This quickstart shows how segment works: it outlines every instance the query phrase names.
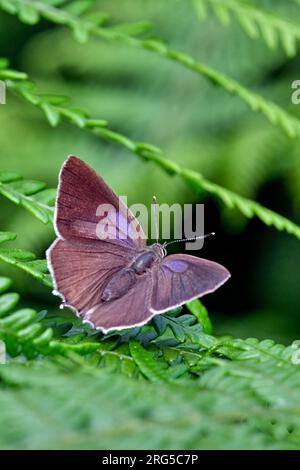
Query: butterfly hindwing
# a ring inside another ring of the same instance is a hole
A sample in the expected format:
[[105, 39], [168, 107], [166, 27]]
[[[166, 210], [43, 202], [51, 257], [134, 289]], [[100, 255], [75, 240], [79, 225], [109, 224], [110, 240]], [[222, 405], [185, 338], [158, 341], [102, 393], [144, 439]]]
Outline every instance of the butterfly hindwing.
[[143, 325], [152, 318], [155, 314], [150, 311], [150, 303], [152, 292], [153, 283], [150, 270], [146, 273], [136, 277], [136, 284], [121, 297], [110, 302], [100, 303], [83, 315], [84, 319], [88, 322], [95, 328], [100, 329], [105, 332], [110, 330], [126, 328]]
[[56, 293], [61, 296], [66, 304], [77, 310], [78, 314], [82, 314], [101, 302], [101, 296], [106, 284], [111, 277], [125, 267], [131, 261], [131, 252], [122, 248], [112, 243], [99, 240], [92, 243], [79, 244], [58, 239], [52, 245], [47, 252], [48, 264], [54, 280], [54, 285]]

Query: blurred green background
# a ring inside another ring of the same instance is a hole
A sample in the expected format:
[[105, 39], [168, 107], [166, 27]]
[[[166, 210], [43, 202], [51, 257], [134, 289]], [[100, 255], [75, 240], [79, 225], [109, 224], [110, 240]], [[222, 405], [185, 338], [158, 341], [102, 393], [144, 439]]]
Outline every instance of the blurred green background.
[[[78, 44], [67, 30], [44, 21], [35, 26], [22, 25], [16, 18], [0, 12], [0, 55], [10, 58], [12, 67], [27, 72], [41, 92], [51, 92], [70, 96], [73, 104], [87, 109], [93, 117], [108, 119], [111, 128], [139, 141], [146, 141], [162, 147], [169, 158], [201, 173], [206, 177], [238, 193], [256, 200], [300, 224], [300, 142], [290, 140], [261, 116], [250, 111], [241, 101], [181, 67], [145, 51], [118, 44], [106, 43], [96, 38], [83, 45]], [[285, 343], [300, 338], [299, 241], [284, 233], [279, 233], [255, 220], [249, 222], [238, 213], [218, 205], [208, 198], [205, 202], [205, 231], [217, 231], [217, 237], [207, 242], [200, 255], [222, 263], [233, 273], [230, 282], [215, 294], [204, 299], [204, 303], [209, 309], [216, 334], [227, 333], [244, 337], [272, 338]], [[60, 167], [68, 154], [75, 154], [93, 166], [118, 194], [127, 194], [130, 203], [141, 202], [149, 205], [153, 194], [162, 202], [198, 203], [205, 200], [191, 191], [178, 177], [169, 177], [151, 163], [146, 164], [122, 148], [67, 124], [52, 130], [39, 110], [9, 94], [6, 105], [0, 107], [1, 169], [15, 170], [26, 178], [43, 180], [55, 188]], [[290, 59], [279, 47], [272, 52], [262, 40], [251, 41], [234, 21], [226, 28], [211, 15], [203, 22], [199, 21], [192, 2], [177, 0], [136, 0], [94, 1], [96, 7], [111, 14], [114, 22], [148, 20], [155, 24], [154, 33], [168, 41], [174, 49], [184, 50], [199, 60], [225, 73], [300, 117], [299, 109], [291, 103], [291, 82], [299, 78], [300, 55]], [[2, 199], [1, 204], [1, 228], [19, 233], [18, 244], [42, 257], [54, 237], [53, 229], [42, 224], [24, 210]], [[27, 275], [5, 265], [5, 273], [12, 272], [16, 288], [22, 295], [22, 303], [57, 312], [58, 302], [47, 290]], [[281, 13], [299, 23], [300, 10], [295, 1], [259, 1], [260, 5]]]

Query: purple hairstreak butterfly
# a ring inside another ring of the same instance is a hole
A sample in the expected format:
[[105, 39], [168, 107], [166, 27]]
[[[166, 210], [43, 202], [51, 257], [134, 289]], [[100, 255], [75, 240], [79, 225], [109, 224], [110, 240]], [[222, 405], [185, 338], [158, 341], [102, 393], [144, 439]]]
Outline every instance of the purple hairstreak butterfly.
[[[64, 305], [71, 308], [83, 321], [104, 332], [143, 325], [156, 315], [182, 305], [191, 300], [212, 292], [222, 285], [230, 276], [228, 270], [218, 263], [185, 254], [166, 255], [166, 244], [155, 243], [150, 246], [146, 246], [146, 238], [139, 223], [119, 197], [113, 192], [99, 175], [83, 161], [71, 155], [63, 165], [60, 173], [55, 212], [55, 226], [57, 238], [47, 252], [48, 265], [54, 281], [54, 293], [62, 298]], [[107, 233], [112, 232], [114, 236], [99, 238], [99, 224], [103, 218], [99, 217], [99, 208], [107, 208], [104, 216]]]

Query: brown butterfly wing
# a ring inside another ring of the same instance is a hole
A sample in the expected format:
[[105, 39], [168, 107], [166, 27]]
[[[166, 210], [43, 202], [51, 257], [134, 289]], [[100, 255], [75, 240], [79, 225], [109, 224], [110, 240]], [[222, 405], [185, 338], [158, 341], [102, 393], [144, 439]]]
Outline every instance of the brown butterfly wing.
[[100, 303], [83, 315], [85, 321], [89, 323], [95, 328], [100, 329], [105, 332], [111, 330], [137, 326], [144, 324], [152, 318], [156, 314], [150, 311], [150, 305], [153, 283], [151, 272], [149, 270], [147, 273], [137, 276], [135, 285], [123, 296], [115, 300], [108, 302]]
[[[76, 310], [79, 314], [84, 316], [87, 311], [99, 304], [104, 287], [111, 276], [119, 271], [130, 263], [138, 251], [146, 245], [144, 233], [140, 227], [138, 240], [128, 228], [132, 220], [138, 225], [136, 220], [125, 206], [94, 170], [78, 158], [71, 155], [62, 167], [56, 204], [55, 225], [58, 238], [49, 249], [47, 253], [48, 264], [54, 281], [55, 293], [61, 297], [67, 305]], [[98, 238], [97, 227], [99, 220], [96, 209], [103, 204], [109, 204], [118, 218], [111, 218], [111, 223], [116, 229], [116, 239], [102, 240]]]
[[84, 316], [86, 312], [101, 302], [101, 296], [104, 288], [110, 277], [128, 264], [132, 258], [132, 251], [107, 241], [96, 240], [91, 243], [80, 244], [59, 239], [57, 239], [47, 251], [48, 264], [54, 281], [55, 293], [61, 297], [67, 305], [76, 310], [80, 315]]
[[152, 271], [153, 281], [153, 288], [151, 302], [151, 311], [154, 313], [161, 313], [177, 306], [183, 305], [184, 303], [212, 292], [222, 285], [230, 276], [228, 270], [219, 264], [205, 259], [183, 254], [169, 255], [159, 263], [154, 266]]
[[[116, 218], [110, 214], [110, 225], [115, 228], [116, 237], [115, 244], [121, 244], [125, 247], [140, 249], [146, 247], [146, 239], [142, 229], [138, 222], [118, 196], [113, 192], [99, 175], [89, 166], [86, 163], [74, 156], [70, 156], [63, 165], [60, 175], [58, 193], [56, 205], [55, 224], [56, 230], [58, 237], [71, 241], [78, 241], [81, 239], [99, 240], [99, 232], [97, 232], [97, 226], [101, 218], [97, 212], [98, 206], [109, 205], [115, 209]], [[138, 239], [135, 232], [134, 226], [138, 227]]]

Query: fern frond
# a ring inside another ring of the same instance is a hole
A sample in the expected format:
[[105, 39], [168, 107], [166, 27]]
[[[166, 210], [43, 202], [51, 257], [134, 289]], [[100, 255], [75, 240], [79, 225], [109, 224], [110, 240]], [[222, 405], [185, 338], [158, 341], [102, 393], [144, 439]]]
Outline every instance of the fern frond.
[[[99, 343], [86, 338], [86, 335], [76, 335], [82, 339], [80, 343], [73, 340], [69, 341], [65, 336], [58, 339], [54, 338], [55, 329], [45, 326], [40, 320], [40, 315], [36, 310], [29, 308], [23, 308], [16, 311], [14, 310], [19, 301], [20, 297], [17, 293], [11, 292], [7, 292], [11, 285], [11, 279], [4, 277], [0, 277], [0, 338], [6, 345], [6, 349], [8, 354], [13, 357], [22, 354], [31, 359], [38, 355], [49, 356], [61, 355], [67, 357], [72, 353], [76, 353], [80, 355], [88, 355], [96, 351], [99, 347]], [[67, 324], [67, 319], [63, 321]]]
[[[246, 364], [233, 361], [227, 361], [223, 359], [212, 359], [208, 357], [203, 360], [201, 366], [193, 368], [194, 373], [199, 373], [199, 378], [200, 386], [204, 386], [225, 393], [233, 392], [234, 388], [241, 391], [246, 390], [251, 393], [256, 397], [257, 402], [261, 401], [265, 403], [270, 407], [271, 413], [276, 407], [291, 408], [287, 412], [289, 415], [288, 420], [293, 420], [291, 412], [297, 404], [297, 397], [296, 388], [299, 384], [300, 377], [298, 368], [290, 362], [289, 367], [283, 368], [271, 362], [258, 364], [250, 362]], [[206, 373], [203, 375], [203, 366], [205, 366]], [[288, 395], [289, 397], [288, 402], [284, 402]]]
[[[254, 364], [247, 370], [238, 363], [220, 360], [213, 364], [208, 361], [205, 370], [200, 373], [200, 377], [184, 386], [180, 384], [148, 383], [134, 380], [102, 370], [94, 371], [92, 379], [85, 367], [70, 367], [66, 374], [66, 368], [50, 362], [41, 361], [30, 366], [12, 363], [0, 368], [0, 443], [2, 448], [31, 448], [80, 449], [85, 448], [99, 449], [99, 441], [101, 448], [117, 449], [146, 448], [167, 449], [179, 448], [190, 449], [206, 449], [210, 448], [227, 449], [262, 449], [298, 449], [300, 443], [299, 432], [300, 426], [298, 393], [300, 382], [299, 368], [291, 366], [293, 373], [290, 377], [278, 367], [265, 370], [264, 364]], [[61, 407], [61, 396], [68, 398]], [[47, 400], [45, 400], [45, 387], [47, 387]], [[6, 432], [8, 422], [10, 433]]]
[[207, 309], [205, 307], [199, 299], [196, 299], [186, 304], [186, 306], [191, 313], [195, 316], [202, 327], [205, 334], [211, 334], [213, 329], [212, 326]]
[[187, 314], [180, 315], [182, 308], [165, 314], [154, 317], [149, 324], [142, 327], [112, 332], [104, 336], [98, 335], [98, 346], [97, 353], [91, 360], [93, 364], [107, 367], [115, 371], [121, 372], [130, 377], [137, 377], [141, 374], [152, 382], [169, 382], [187, 375], [191, 367], [200, 360], [205, 353], [214, 350], [219, 341], [213, 337], [205, 334], [194, 315]]
[[[22, 21], [22, 17], [21, 13], [24, 7], [30, 11], [35, 10], [36, 14], [36, 21], [41, 16], [56, 24], [68, 26], [74, 33], [78, 40], [78, 34], [81, 39], [87, 40], [90, 35], [95, 35], [105, 40], [124, 43], [134, 47], [141, 48], [150, 51], [179, 64], [192, 71], [202, 76], [215, 85], [218, 86], [228, 93], [237, 96], [249, 106], [252, 111], [260, 112], [274, 125], [278, 126], [291, 138], [300, 138], [300, 121], [295, 117], [291, 115], [279, 106], [246, 88], [238, 82], [228, 77], [224, 74], [196, 60], [187, 54], [170, 48], [167, 43], [159, 39], [141, 39], [123, 32], [122, 28], [98, 26], [97, 22], [83, 19], [62, 9], [51, 6], [38, 1], [28, 0], [12, 0], [10, 3], [14, 6], [9, 13], [18, 14]], [[44, 112], [48, 114], [48, 119], [55, 125], [59, 120], [61, 111], [55, 110], [46, 103], [44, 106]], [[82, 121], [72, 109], [65, 117], [71, 121], [78, 120], [78, 125], [85, 126]], [[0, 0], [0, 8], [6, 9], [6, 0]], [[32, 103], [42, 108], [42, 102]], [[0, 79], [6, 79], [1, 73], [6, 73], [0, 71]], [[19, 89], [22, 95], [25, 92], [20, 90], [20, 85]], [[8, 82], [8, 86], [14, 85]]]
[[39, 181], [27, 180], [22, 178], [19, 174], [5, 171], [0, 171], [0, 194], [15, 203], [21, 205], [32, 213], [36, 217], [44, 223], [50, 222], [53, 220], [54, 206], [56, 191], [55, 189], [45, 189], [46, 184]]
[[29, 358], [33, 357], [44, 343], [46, 338], [50, 341], [53, 333], [51, 329], [42, 331], [42, 325], [37, 322], [38, 315], [36, 311], [29, 308], [25, 308], [11, 312], [15, 308], [19, 300], [19, 295], [15, 293], [3, 293], [10, 287], [11, 283], [10, 278], [0, 277], [0, 285], [2, 286], [0, 300], [0, 339], [5, 342], [7, 353], [13, 356], [23, 353]]
[[[11, 81], [9, 85], [11, 88], [31, 103], [45, 111], [44, 103], [47, 103], [47, 111], [46, 115], [51, 125], [56, 125], [61, 119], [66, 120], [79, 127], [87, 130], [104, 139], [118, 144], [126, 148], [143, 159], [151, 161], [168, 173], [182, 177], [194, 190], [201, 192], [206, 192], [217, 198], [229, 208], [237, 208], [245, 217], [250, 218], [257, 216], [261, 221], [267, 225], [276, 227], [279, 230], [284, 230], [300, 239], [300, 227], [288, 219], [262, 206], [258, 203], [249, 199], [243, 197], [204, 178], [200, 173], [187, 169], [164, 157], [162, 150], [150, 144], [134, 141], [126, 136], [112, 130], [107, 127], [107, 121], [99, 119], [92, 119], [86, 111], [71, 110], [60, 105], [52, 104], [52, 100], [46, 94], [42, 99], [42, 106], [39, 96], [31, 87], [29, 91], [26, 83], [21, 81], [21, 86], [16, 82]], [[58, 97], [55, 97], [55, 102], [59, 101]], [[298, 124], [300, 129], [300, 121], [296, 120]], [[51, 117], [54, 112], [55, 120]]]
[[[119, 341], [111, 341], [109, 339], [100, 342], [97, 351], [97, 355], [92, 359], [92, 363], [109, 369], [109, 370], [121, 372], [123, 374], [130, 377], [138, 377], [140, 372], [135, 361], [131, 355], [128, 344], [125, 343], [120, 345]], [[118, 345], [120, 347], [115, 347]]]
[[[24, 271], [28, 273], [49, 287], [53, 286], [52, 285], [52, 280], [50, 275], [48, 272], [47, 264], [46, 260], [36, 259], [36, 256], [31, 252], [25, 250], [13, 248], [4, 248], [0, 247], [0, 261], [7, 263], [19, 268]], [[17, 236], [16, 234], [9, 232], [0, 232], [0, 244], [6, 242], [15, 240]]]
[[243, 361], [252, 360], [260, 362], [272, 362], [282, 367], [285, 366], [290, 367], [291, 363], [291, 359], [295, 349], [292, 345], [287, 347], [281, 344], [277, 344], [272, 339], [267, 339], [260, 341], [256, 338], [249, 338], [245, 340], [233, 339], [220, 343], [219, 351], [232, 360], [237, 361]]
[[[27, 80], [17, 81], [11, 79], [6, 82], [8, 89], [12, 91], [19, 96], [20, 96], [33, 105], [41, 110], [45, 115], [50, 125], [54, 127], [58, 125], [62, 121], [70, 122], [80, 128], [85, 128], [95, 130], [106, 126], [107, 122], [103, 120], [92, 119], [88, 118], [88, 114], [85, 110], [81, 110], [77, 108], [66, 107], [65, 104], [68, 100], [65, 96], [44, 94], [38, 94], [35, 90], [33, 84]], [[0, 69], [0, 79], [2, 72]]]
[[257, 217], [265, 224], [269, 226], [274, 226], [277, 230], [284, 231], [294, 235], [299, 239], [300, 237], [300, 227], [288, 219], [252, 200], [241, 196], [216, 184], [204, 179], [199, 173], [189, 170], [183, 170], [182, 175], [191, 185], [194, 189], [203, 190], [214, 196], [225, 204], [229, 208], [237, 208], [245, 217], [250, 218]]
[[[52, 328], [46, 327], [34, 309], [15, 310], [19, 295], [6, 292], [12, 282], [6, 278], [0, 278], [0, 339], [4, 340], [10, 357], [23, 353], [28, 358], [51, 356], [54, 360], [41, 360], [25, 364], [11, 362], [0, 369], [0, 442], [1, 448], [14, 447], [56, 448], [59, 440], [61, 448], [81, 448], [87, 441], [89, 448], [99, 448], [99, 436], [91, 421], [92, 415], [101, 435], [101, 446], [113, 448], [115, 439], [117, 448], [145, 445], [157, 448], [179, 447], [190, 448], [241, 448], [247, 442], [247, 448], [298, 448], [300, 444], [299, 394], [300, 378], [299, 368], [292, 364], [293, 347], [284, 347], [269, 340], [259, 341], [255, 339], [239, 340], [228, 338], [218, 339], [198, 332], [198, 344], [188, 342], [193, 335], [187, 335], [180, 344], [169, 327], [160, 337], [153, 323], [135, 331], [135, 338], [128, 338], [128, 332], [113, 332], [106, 336], [80, 332], [76, 326], [57, 340]], [[108, 374], [113, 356], [123, 367], [122, 374]], [[18, 444], [3, 431], [8, 420], [11, 431], [18, 429]], [[104, 369], [97, 368], [100, 356], [110, 358]], [[62, 396], [71, 397], [62, 408], [58, 406]], [[133, 379], [139, 377], [138, 370], [152, 383]], [[32, 423], [32, 403], [35, 403], [34, 427]], [[142, 345], [142, 339], [147, 334], [149, 340], [147, 345]], [[120, 425], [120, 415], [127, 423], [124, 429]], [[47, 387], [47, 401], [43, 400], [45, 387]], [[112, 434], [108, 424], [119, 431]], [[78, 354], [86, 356], [86, 360], [80, 359]], [[135, 425], [127, 426], [133, 419]], [[174, 314], [174, 321], [181, 319]], [[67, 440], [72, 432], [72, 441]], [[59, 438], [56, 432], [59, 424]], [[123, 375], [132, 376], [130, 380]]]
[[139, 342], [131, 340], [129, 344], [130, 344], [130, 352], [132, 357], [142, 373], [150, 382], [169, 382], [170, 380], [167, 369], [162, 367], [161, 363], [155, 355], [151, 351], [144, 348]]
[[[172, 361], [171, 356], [175, 354], [177, 359], [182, 355], [197, 357], [198, 360], [201, 355], [203, 350], [209, 350], [214, 347], [218, 342], [215, 338], [204, 333], [200, 324], [195, 316], [190, 314], [182, 314], [181, 308], [169, 312], [165, 314], [155, 316], [150, 323], [142, 327], [118, 331], [114, 331], [101, 338], [98, 352], [111, 367], [120, 369], [124, 361], [128, 361], [129, 358], [134, 359], [135, 368], [137, 365], [143, 374], [149, 378], [164, 381], [172, 379], [169, 370], [166, 376], [164, 372], [164, 364], [159, 364], [159, 369], [152, 370], [153, 362], [157, 363], [158, 357], [165, 356], [167, 362], [170, 366]], [[143, 345], [142, 349], [138, 349], [138, 344]], [[179, 345], [185, 345], [182, 349], [178, 349]], [[150, 346], [152, 351], [144, 350]], [[131, 362], [130, 369], [135, 370]], [[147, 361], [149, 361], [149, 371], [147, 368]], [[169, 349], [172, 345], [172, 351]], [[138, 356], [141, 351], [141, 357]]]
[[201, 19], [205, 18], [207, 9], [206, 7], [210, 7], [220, 21], [225, 24], [233, 17], [237, 20], [241, 27], [250, 38], [255, 39], [259, 37], [263, 38], [269, 48], [274, 49], [279, 41], [284, 50], [289, 57], [293, 57], [297, 52], [297, 44], [300, 40], [300, 27], [296, 24], [287, 19], [275, 14], [244, 0], [194, 0], [194, 4], [198, 12]]
[[170, 330], [174, 336], [179, 342], [188, 341], [198, 344], [200, 336], [204, 341], [205, 333], [204, 335], [202, 326], [198, 320], [194, 315], [187, 314], [181, 315], [180, 310], [176, 310], [163, 315], [158, 315], [153, 318], [152, 323], [159, 336], [161, 336], [168, 330]]

